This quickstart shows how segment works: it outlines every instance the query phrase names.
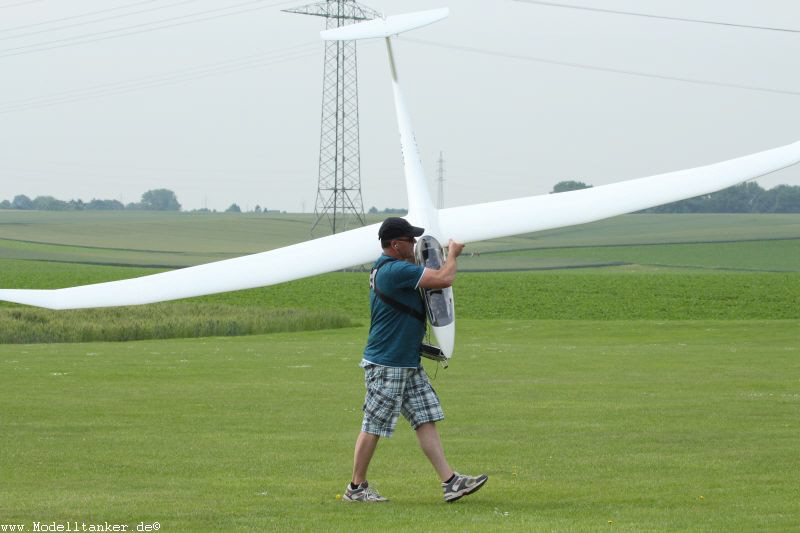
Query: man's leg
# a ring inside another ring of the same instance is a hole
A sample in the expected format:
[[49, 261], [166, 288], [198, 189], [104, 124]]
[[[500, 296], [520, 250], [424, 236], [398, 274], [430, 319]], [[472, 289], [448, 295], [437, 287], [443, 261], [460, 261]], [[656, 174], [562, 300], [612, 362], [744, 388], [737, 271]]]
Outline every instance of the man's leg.
[[489, 476], [483, 475], [477, 477], [460, 475], [453, 471], [449, 466], [446, 460], [438, 433], [434, 422], [428, 422], [419, 426], [416, 432], [420, 445], [437, 472], [442, 483], [445, 501], [450, 503], [479, 490], [486, 482]]
[[446, 459], [438, 432], [434, 422], [428, 422], [420, 425], [416, 430], [416, 434], [420, 445], [423, 451], [433, 466], [442, 482], [448, 481], [452, 476], [454, 472], [450, 467]]
[[354, 457], [353, 476], [352, 481], [356, 486], [365, 481], [368, 468], [380, 436], [361, 431], [357, 439], [355, 447]]

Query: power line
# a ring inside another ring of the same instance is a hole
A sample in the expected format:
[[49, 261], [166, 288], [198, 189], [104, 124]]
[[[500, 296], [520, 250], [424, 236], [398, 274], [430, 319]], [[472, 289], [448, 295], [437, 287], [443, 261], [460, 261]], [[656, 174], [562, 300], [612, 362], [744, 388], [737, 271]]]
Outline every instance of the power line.
[[796, 33], [800, 33], [800, 30], [772, 27], [749, 25], [730, 23], [715, 21], [658, 15], [642, 13], [574, 5], [556, 3], [538, 0], [514, 0], [519, 2], [546, 6], [606, 13], [641, 17], [686, 22], [706, 24], [741, 28]]
[[[285, 1], [230, 13], [224, 13], [211, 17], [152, 28], [146, 28], [151, 25], [183, 19], [195, 16], [218, 12], [255, 3], [260, 3], [259, 0], [252, 0], [220, 8], [177, 16], [159, 20], [136, 24], [108, 30], [48, 41], [4, 49], [0, 49], [0, 57], [4, 57], [46, 50], [112, 38], [158, 29], [220, 17], [290, 3]], [[145, 27], [141, 30], [117, 35], [108, 35], [116, 32]], [[10, 53], [3, 54], [3, 52], [13, 52], [28, 48], [37, 48], [28, 52]], [[108, 36], [94, 39], [85, 39], [93, 36], [106, 35]], [[85, 40], [71, 43], [67, 41], [75, 41], [81, 39]], [[53, 44], [57, 46], [46, 47]], [[68, 43], [63, 45], [57, 43]]]
[[0, 6], [0, 10], [1, 9], [16, 7], [28, 4], [37, 2], [41, 2], [43, 0], [25, 0], [27, 1], [22, 1], [10, 4]]
[[800, 96], [800, 91], [794, 91], [775, 89], [763, 87], [734, 84], [713, 81], [663, 75], [606, 67], [554, 60], [544, 58], [486, 50], [473, 47], [435, 42], [413, 38], [403, 38], [404, 41], [450, 49], [527, 61], [583, 69], [655, 79], [674, 81], [703, 85], [730, 88], [796, 96]]
[[[157, 6], [147, 9], [142, 9], [137, 11], [98, 18], [86, 21], [72, 23], [51, 28], [46, 28], [10, 36], [0, 37], [0, 40], [14, 39], [42, 33], [54, 31], [106, 21], [149, 12], [165, 9], [179, 5], [199, 1], [197, 0], [184, 0], [170, 4]], [[105, 12], [117, 10], [126, 7], [130, 7], [138, 4], [151, 3], [157, 0], [147, 0], [138, 3], [105, 10]], [[65, 18], [70, 19], [83, 17], [88, 15], [84, 14]], [[53, 23], [51, 22], [41, 22], [34, 25], [43, 25]], [[0, 30], [1, 33], [10, 30]]]
[[[280, 49], [202, 65], [167, 74], [155, 75], [63, 91], [56, 94], [37, 96], [4, 102], [0, 102], [0, 115], [17, 111], [30, 110], [100, 97], [110, 96], [163, 86], [262, 67], [278, 63], [306, 58], [317, 54], [319, 41], [312, 41], [305, 43], [291, 46]], [[378, 41], [366, 41], [362, 46], [376, 45]]]
[[248, 55], [240, 58], [207, 64], [163, 75], [155, 75], [70, 90], [55, 94], [33, 97], [0, 103], [0, 114], [24, 110], [28, 110], [125, 93], [225, 74], [261, 67], [277, 63], [299, 59], [318, 53], [318, 43], [315, 41], [268, 52]]
[[0, 28], [0, 32], [13, 31], [59, 22], [68, 20], [72, 20], [86, 16], [114, 11], [137, 5], [154, 2], [159, 0], [144, 0], [134, 3], [101, 10], [93, 11], [86, 13], [53, 19], [6, 28]]
[[[206, 17], [148, 28], [147, 26], [212, 13], [261, 2], [260, 0], [256, 0], [214, 9], [150, 22], [137, 24], [124, 27], [67, 38], [0, 50], [0, 58], [38, 52], [65, 47], [127, 36], [135, 34], [200, 22], [214, 19], [278, 6], [290, 3], [294, 0], [286, 0], [270, 4], [256, 6], [227, 13], [222, 13]], [[136, 30], [117, 34], [113, 33], [134, 28], [144, 28]], [[102, 37], [90, 38], [100, 35], [106, 35]]]

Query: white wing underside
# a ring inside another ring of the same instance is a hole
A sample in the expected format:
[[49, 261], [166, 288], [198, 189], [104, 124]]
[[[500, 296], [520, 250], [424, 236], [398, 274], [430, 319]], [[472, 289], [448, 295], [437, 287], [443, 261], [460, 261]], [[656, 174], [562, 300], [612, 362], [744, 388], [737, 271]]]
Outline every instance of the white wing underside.
[[[800, 161], [800, 141], [785, 146], [711, 165], [580, 190], [444, 209], [438, 213], [442, 236], [466, 243], [590, 222], [716, 191], [784, 168]], [[8, 301], [55, 309], [85, 308], [143, 304], [271, 285], [372, 262], [380, 252], [376, 224], [266, 252], [143, 277], [69, 288], [49, 290], [0, 289], [0, 299]]]

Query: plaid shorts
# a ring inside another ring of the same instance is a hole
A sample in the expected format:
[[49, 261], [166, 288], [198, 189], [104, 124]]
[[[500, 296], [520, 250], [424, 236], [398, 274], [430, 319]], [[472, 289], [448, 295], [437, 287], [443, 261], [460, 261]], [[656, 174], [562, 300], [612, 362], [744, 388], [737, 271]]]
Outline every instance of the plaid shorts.
[[375, 435], [391, 437], [401, 412], [415, 430], [424, 423], [442, 420], [444, 416], [438, 396], [431, 385], [423, 368], [403, 368], [382, 366], [364, 362], [366, 393], [363, 409], [364, 414], [361, 431]]

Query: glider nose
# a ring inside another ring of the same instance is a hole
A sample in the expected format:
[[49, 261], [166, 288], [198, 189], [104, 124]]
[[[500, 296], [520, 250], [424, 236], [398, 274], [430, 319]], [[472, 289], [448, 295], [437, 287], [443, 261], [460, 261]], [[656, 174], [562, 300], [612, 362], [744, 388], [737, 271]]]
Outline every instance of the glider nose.
[[449, 359], [453, 354], [455, 338], [455, 319], [452, 322], [444, 326], [437, 327], [433, 325], [432, 329], [440, 348], [445, 356]]

